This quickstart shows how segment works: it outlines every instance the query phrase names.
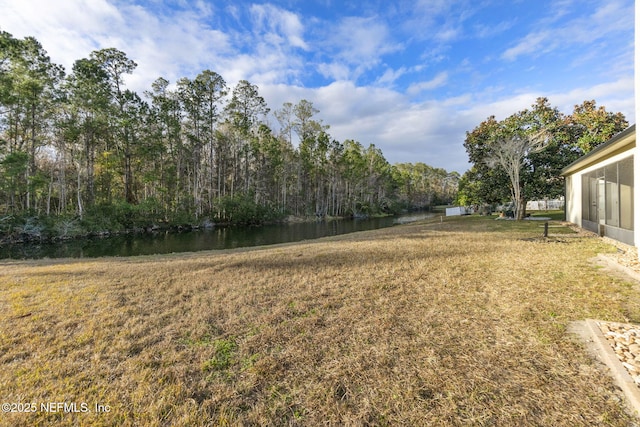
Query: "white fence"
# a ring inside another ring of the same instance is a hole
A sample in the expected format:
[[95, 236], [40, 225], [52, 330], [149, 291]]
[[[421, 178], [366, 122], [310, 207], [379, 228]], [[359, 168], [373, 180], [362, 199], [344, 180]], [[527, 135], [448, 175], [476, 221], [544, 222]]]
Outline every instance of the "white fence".
[[[546, 200], [528, 201], [526, 207], [526, 211], [538, 211], [559, 210], [563, 210], [565, 205], [564, 199], [555, 199], [551, 200]], [[456, 216], [473, 214], [476, 210], [471, 207], [446, 207], [446, 216]], [[513, 210], [513, 204], [507, 204], [505, 205], [499, 205], [495, 207], [494, 212], [505, 212]], [[483, 212], [483, 209], [478, 209], [479, 212]]]
[[560, 210], [564, 209], [565, 203], [563, 199], [557, 199], [553, 200], [549, 200], [527, 201], [526, 211], [547, 210]]
[[466, 215], [472, 212], [471, 211], [471, 210], [465, 207], [448, 207], [450, 208], [446, 208], [446, 216], [455, 216]]

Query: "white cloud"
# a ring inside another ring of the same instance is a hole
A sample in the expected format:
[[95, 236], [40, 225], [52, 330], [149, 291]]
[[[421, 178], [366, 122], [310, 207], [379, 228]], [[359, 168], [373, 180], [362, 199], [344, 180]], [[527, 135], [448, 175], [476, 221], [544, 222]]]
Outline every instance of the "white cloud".
[[[1, 24], [3, 29], [18, 38], [33, 36], [40, 42], [48, 53], [69, 71], [74, 61], [87, 56], [89, 52], [97, 47], [96, 39], [87, 36], [92, 33], [106, 32], [122, 26], [123, 18], [118, 10], [106, 0], [89, 1], [85, 0], [70, 0], [62, 2], [55, 2], [44, 0], [20, 1], [0, 0], [0, 9], [3, 15]], [[78, 56], [81, 51], [82, 55]]]
[[462, 173], [469, 168], [468, 158], [463, 145], [466, 134], [492, 115], [501, 120], [531, 106], [538, 97], [547, 97], [552, 106], [557, 106], [564, 114], [572, 114], [574, 104], [580, 104], [585, 100], [596, 99], [599, 105], [603, 105], [611, 112], [622, 112], [631, 123], [634, 119], [633, 92], [633, 78], [626, 78], [606, 83], [563, 92], [551, 93], [528, 91], [495, 98], [501, 91], [490, 87], [480, 93], [467, 93], [443, 99], [414, 103], [397, 91], [372, 87], [359, 87], [348, 81], [335, 82], [324, 87], [313, 89], [286, 86], [270, 87], [265, 97], [274, 110], [280, 108], [283, 102], [296, 103], [302, 99], [310, 100], [320, 111], [318, 117], [331, 126], [329, 133], [338, 140], [355, 139], [367, 147], [371, 142], [381, 149], [390, 163], [420, 161], [435, 166]]
[[2, 28], [17, 37], [33, 36], [42, 43], [54, 62], [62, 64], [69, 73], [75, 60], [88, 57], [93, 50], [114, 47], [124, 52], [139, 65], [134, 74], [126, 79], [133, 89], [142, 91], [148, 88], [151, 82], [161, 76], [173, 81], [184, 76], [185, 69], [205, 69], [204, 65], [230, 50], [229, 37], [221, 32], [206, 27], [201, 19], [205, 16], [202, 8], [177, 12], [171, 16], [158, 15], [140, 6], [125, 5], [119, 10], [104, 0], [87, 1], [81, 0], [66, 0], [62, 2], [35, 0], [20, 2], [0, 0], [0, 8], [6, 13]]
[[450, 42], [456, 40], [462, 33], [462, 27], [456, 24], [451, 23], [441, 27], [439, 31], [434, 35], [434, 39], [441, 42]]
[[321, 75], [332, 80], [348, 80], [351, 76], [351, 70], [349, 66], [343, 63], [332, 62], [330, 63], [321, 63], [317, 65], [318, 71]]
[[352, 121], [372, 116], [378, 117], [388, 111], [398, 108], [406, 102], [404, 96], [395, 91], [383, 88], [357, 86], [352, 81], [337, 81], [327, 86], [316, 89], [316, 100], [321, 111], [327, 122], [339, 126], [349, 126]]
[[559, 107], [561, 111], [567, 114], [571, 114], [575, 105], [580, 104], [586, 100], [595, 100], [599, 106], [604, 106], [610, 113], [622, 112], [630, 123], [635, 123], [635, 118], [634, 85], [634, 79], [631, 77], [626, 77], [616, 80], [588, 87], [575, 88], [565, 93], [559, 93], [548, 95], [551, 102]]
[[493, 37], [513, 28], [515, 24], [515, 19], [504, 21], [497, 24], [489, 25], [479, 24], [475, 24], [473, 28], [476, 37], [483, 39]]
[[551, 49], [551, 43], [548, 41], [552, 38], [549, 32], [543, 31], [528, 34], [514, 46], [508, 49], [503, 53], [502, 58], [513, 62], [521, 56], [535, 53], [536, 56]]
[[402, 26], [405, 32], [412, 37], [421, 40], [427, 40], [438, 43], [449, 43], [466, 36], [464, 29], [464, 23], [481, 8], [486, 6], [486, 2], [475, 2], [467, 0], [420, 0], [410, 6], [409, 12], [407, 18], [403, 20]]
[[458, 116], [455, 109], [468, 100], [469, 96], [452, 98], [446, 102], [430, 102], [419, 104], [413, 104], [401, 93], [388, 89], [372, 87], [360, 87], [349, 81], [338, 81], [326, 86], [315, 89], [277, 85], [261, 88], [261, 92], [273, 110], [280, 109], [284, 102], [296, 103], [303, 99], [310, 100], [319, 111], [317, 118], [330, 125], [329, 133], [334, 138], [342, 142], [347, 139], [354, 139], [366, 146], [373, 144], [382, 149], [385, 156], [391, 163], [420, 161], [448, 169], [463, 172], [468, 168], [466, 154], [462, 145], [464, 138], [464, 129], [471, 129], [481, 121], [481, 115]]
[[599, 5], [594, 12], [586, 16], [580, 16], [567, 21], [557, 22], [558, 16], [551, 14], [546, 18], [542, 19], [535, 25], [536, 29], [525, 36], [501, 55], [503, 59], [513, 61], [524, 55], [530, 55], [536, 57], [549, 52], [559, 50], [566, 51], [569, 47], [586, 46], [592, 51], [602, 49], [593, 42], [623, 31], [630, 31], [633, 27], [633, 5], [620, 1], [610, 1]]
[[387, 85], [392, 84], [399, 78], [407, 73], [408, 71], [406, 67], [402, 67], [395, 70], [388, 67], [383, 74], [377, 79], [377, 85]]
[[293, 13], [268, 4], [261, 5], [253, 4], [250, 9], [254, 19], [255, 26], [254, 30], [265, 35], [277, 44], [285, 40], [290, 46], [308, 50], [307, 44], [304, 40], [303, 36], [304, 28], [298, 16]]
[[379, 62], [381, 56], [401, 49], [401, 45], [394, 43], [391, 39], [390, 32], [388, 26], [383, 22], [374, 18], [352, 17], [346, 17], [331, 32], [329, 40], [333, 48], [342, 61], [352, 64], [375, 64]]
[[411, 84], [407, 90], [407, 93], [414, 95], [426, 90], [431, 90], [443, 86], [447, 83], [448, 79], [448, 72], [440, 72], [432, 79], [428, 81]]

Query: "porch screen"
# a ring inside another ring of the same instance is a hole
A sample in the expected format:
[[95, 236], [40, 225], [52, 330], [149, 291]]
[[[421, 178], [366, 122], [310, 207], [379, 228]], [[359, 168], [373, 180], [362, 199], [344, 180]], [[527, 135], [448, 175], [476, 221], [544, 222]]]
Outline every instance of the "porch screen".
[[633, 230], [633, 156], [622, 160], [582, 175], [582, 219], [628, 230]]
[[631, 157], [618, 162], [618, 177], [620, 208], [620, 228], [631, 230], [634, 230], [633, 216], [633, 183], [634, 179], [633, 162], [633, 157]]

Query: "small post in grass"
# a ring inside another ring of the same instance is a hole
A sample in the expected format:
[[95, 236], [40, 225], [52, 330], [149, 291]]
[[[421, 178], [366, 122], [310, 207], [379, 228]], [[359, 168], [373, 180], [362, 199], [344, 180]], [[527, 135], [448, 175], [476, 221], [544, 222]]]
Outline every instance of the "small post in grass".
[[549, 226], [547, 221], [545, 221], [544, 226], [544, 232], [543, 237], [548, 237], [548, 226]]

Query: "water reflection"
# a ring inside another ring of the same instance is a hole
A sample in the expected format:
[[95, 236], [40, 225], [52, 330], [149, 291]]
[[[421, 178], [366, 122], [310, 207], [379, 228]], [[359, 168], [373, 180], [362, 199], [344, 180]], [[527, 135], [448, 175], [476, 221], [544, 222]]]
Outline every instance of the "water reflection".
[[314, 239], [322, 237], [387, 227], [425, 219], [434, 215], [430, 212], [393, 217], [362, 219], [326, 221], [303, 223], [278, 224], [255, 227], [227, 227], [184, 232], [160, 232], [144, 234], [116, 236], [104, 238], [89, 238], [51, 244], [22, 244], [0, 247], [0, 258], [25, 259], [52, 258], [87, 258], [107, 256], [128, 256], [199, 251], [204, 250], [233, 248], [266, 245]]

